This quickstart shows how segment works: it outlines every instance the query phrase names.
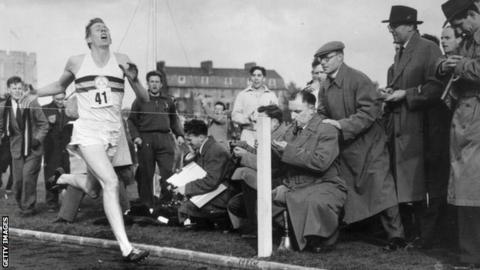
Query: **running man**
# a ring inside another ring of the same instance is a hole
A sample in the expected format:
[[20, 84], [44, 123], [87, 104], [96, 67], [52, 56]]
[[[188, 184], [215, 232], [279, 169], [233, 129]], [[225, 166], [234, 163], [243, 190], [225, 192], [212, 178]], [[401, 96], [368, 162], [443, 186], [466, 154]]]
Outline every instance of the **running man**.
[[78, 109], [79, 119], [75, 121], [70, 146], [81, 155], [88, 167], [89, 173], [96, 177], [82, 177], [66, 183], [81, 189], [89, 195], [96, 184], [93, 179], [98, 179], [103, 189], [103, 201], [105, 213], [120, 247], [124, 260], [128, 262], [137, 262], [148, 256], [150, 252], [134, 248], [128, 239], [125, 229], [119, 201], [119, 182], [112, 165], [111, 160], [116, 150], [120, 134], [121, 122], [121, 105], [124, 93], [124, 78], [127, 78], [138, 99], [149, 101], [149, 96], [137, 78], [138, 71], [135, 65], [131, 63], [127, 55], [111, 52], [110, 47], [112, 41], [109, 30], [101, 18], [93, 18], [86, 27], [86, 41], [91, 53], [69, 57], [64, 71], [59, 80], [38, 90], [38, 96], [48, 96], [64, 92], [69, 85], [74, 81], [78, 99]]

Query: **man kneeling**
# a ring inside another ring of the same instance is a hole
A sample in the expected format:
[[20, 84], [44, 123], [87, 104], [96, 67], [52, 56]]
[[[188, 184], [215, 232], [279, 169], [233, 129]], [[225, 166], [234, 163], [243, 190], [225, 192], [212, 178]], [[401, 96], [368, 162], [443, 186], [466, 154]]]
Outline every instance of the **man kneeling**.
[[231, 156], [224, 147], [211, 136], [207, 136], [208, 132], [208, 127], [202, 120], [192, 120], [186, 123], [184, 127], [187, 141], [196, 152], [195, 162], [206, 172], [206, 176], [190, 182], [184, 186], [177, 187], [176, 191], [184, 195], [188, 198], [198, 195], [202, 195], [216, 190], [220, 184], [226, 185], [227, 189], [200, 208], [189, 200], [183, 202], [178, 209], [179, 221], [182, 224], [188, 217], [198, 225], [212, 225], [218, 220], [227, 220], [227, 203], [231, 196], [231, 190], [228, 178], [233, 167]]
[[289, 105], [295, 124], [287, 131], [281, 140], [274, 140], [272, 144], [274, 149], [280, 153], [282, 162], [285, 166], [286, 172], [283, 184], [273, 190], [273, 217], [279, 216], [284, 210], [288, 211], [289, 219], [299, 250], [309, 249], [314, 252], [325, 252], [332, 249], [338, 237], [339, 216], [343, 208], [346, 198], [346, 184], [338, 175], [338, 164], [336, 160], [339, 154], [338, 137], [340, 132], [331, 125], [322, 123], [322, 118], [314, 112], [316, 99], [313, 94], [301, 91]]

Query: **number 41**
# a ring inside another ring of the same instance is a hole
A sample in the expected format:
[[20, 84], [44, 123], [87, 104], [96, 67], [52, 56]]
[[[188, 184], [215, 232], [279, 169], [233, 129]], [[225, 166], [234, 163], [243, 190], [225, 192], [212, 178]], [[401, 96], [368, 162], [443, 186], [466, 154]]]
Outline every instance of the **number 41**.
[[101, 98], [103, 95], [103, 103], [108, 103], [107, 98], [106, 92], [105, 91], [101, 93], [99, 93], [97, 92], [95, 96], [95, 102], [97, 102], [100, 106], [102, 103], [102, 98]]

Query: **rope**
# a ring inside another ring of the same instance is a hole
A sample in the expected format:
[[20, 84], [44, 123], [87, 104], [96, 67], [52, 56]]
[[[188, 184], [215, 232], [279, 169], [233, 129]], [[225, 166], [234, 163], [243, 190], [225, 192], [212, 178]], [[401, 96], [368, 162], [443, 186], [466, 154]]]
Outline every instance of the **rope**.
[[174, 16], [173, 18], [173, 13], [170, 6], [169, 1], [170, 0], [166, 0], [166, 2], [170, 17], [171, 17], [173, 25], [174, 25], [175, 32], [177, 36], [177, 40], [178, 39], [181, 46], [182, 51], [189, 67], [191, 67], [192, 66], [190, 62], [184, 45], [180, 36], [180, 35]]
[[140, 5], [140, 1], [142, 0], [138, 0], [134, 11], [132, 16], [131, 17], [130, 21], [124, 34], [117, 49], [117, 51], [120, 51], [120, 49], [129, 31], [132, 24], [133, 20], [135, 17], [139, 7]]

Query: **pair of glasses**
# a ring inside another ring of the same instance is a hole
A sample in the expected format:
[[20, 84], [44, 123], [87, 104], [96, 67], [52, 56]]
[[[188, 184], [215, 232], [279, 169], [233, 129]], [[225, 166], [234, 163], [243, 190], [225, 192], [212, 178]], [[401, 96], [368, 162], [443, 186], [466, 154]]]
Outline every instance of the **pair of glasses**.
[[400, 26], [401, 25], [403, 24], [398, 24], [392, 23], [394, 24], [388, 24], [387, 26], [388, 30], [393, 30]]
[[319, 61], [320, 63], [324, 62], [328, 62], [333, 58], [338, 55], [337, 54], [336, 52], [335, 54], [333, 54], [325, 56], [318, 56]]
[[311, 73], [316, 75], [321, 74], [324, 72], [318, 71], [316, 72], [312, 71]]

